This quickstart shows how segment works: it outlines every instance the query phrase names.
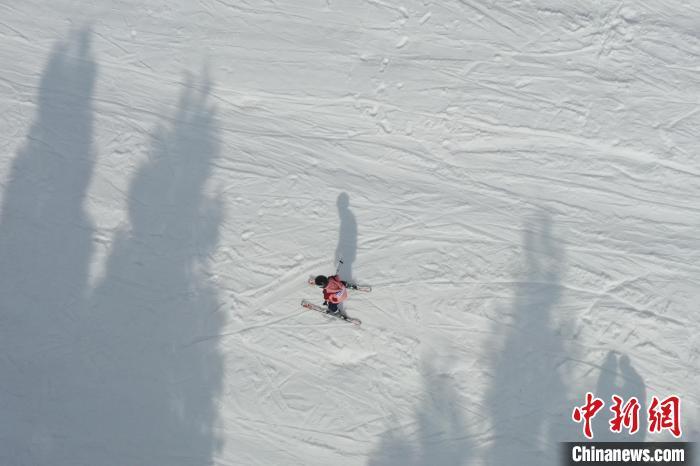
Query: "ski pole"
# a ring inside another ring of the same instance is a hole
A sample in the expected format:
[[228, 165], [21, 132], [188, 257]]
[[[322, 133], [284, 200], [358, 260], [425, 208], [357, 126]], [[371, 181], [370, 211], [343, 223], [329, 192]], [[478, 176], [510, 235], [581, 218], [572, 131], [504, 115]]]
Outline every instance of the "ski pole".
[[339, 258], [339, 262], [337, 267], [335, 275], [338, 275], [340, 270], [341, 265], [344, 263], [341, 256], [341, 258]]

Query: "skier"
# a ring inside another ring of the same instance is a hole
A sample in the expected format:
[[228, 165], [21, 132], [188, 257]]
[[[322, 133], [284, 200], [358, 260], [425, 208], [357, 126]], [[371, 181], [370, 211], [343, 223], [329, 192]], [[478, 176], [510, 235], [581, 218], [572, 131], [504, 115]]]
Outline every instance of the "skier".
[[[328, 308], [327, 313], [332, 314], [340, 314], [341, 317], [347, 320], [347, 317], [342, 314], [339, 309], [339, 304], [347, 300], [348, 296], [347, 288], [348, 286], [347, 282], [341, 280], [339, 275], [328, 276], [320, 275], [315, 278], [315, 284], [323, 289], [324, 305]], [[352, 289], [353, 285], [349, 285]]]
[[341, 318], [347, 322], [358, 326], [361, 324], [361, 320], [357, 318], [347, 316], [340, 309], [340, 304], [348, 299], [348, 288], [354, 290], [364, 292], [371, 292], [372, 287], [368, 285], [359, 285], [355, 283], [343, 281], [337, 271], [335, 275], [329, 276], [320, 275], [309, 278], [308, 285], [323, 287], [324, 305], [318, 305], [304, 299], [301, 302], [302, 307], [330, 315], [337, 318]]

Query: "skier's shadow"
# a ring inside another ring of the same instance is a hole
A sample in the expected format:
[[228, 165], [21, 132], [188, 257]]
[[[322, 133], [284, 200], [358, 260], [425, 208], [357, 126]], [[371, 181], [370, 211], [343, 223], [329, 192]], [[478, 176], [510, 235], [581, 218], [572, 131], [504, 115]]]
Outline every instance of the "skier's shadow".
[[337, 206], [340, 219], [339, 238], [335, 254], [334, 262], [336, 265], [341, 258], [343, 263], [338, 270], [342, 280], [350, 281], [354, 281], [353, 267], [357, 252], [357, 240], [358, 232], [356, 219], [349, 206], [349, 195], [344, 192], [337, 197]]
[[[631, 442], [643, 442], [645, 438], [647, 429], [647, 421], [645, 416], [646, 400], [646, 387], [642, 378], [632, 365], [629, 357], [625, 355], [619, 355], [613, 351], [609, 351], [603, 363], [594, 395], [605, 403], [605, 407], [592, 421], [592, 427], [595, 441], [608, 442], [618, 441]], [[639, 430], [634, 434], [630, 434], [625, 430], [621, 433], [611, 433], [609, 422], [613, 415], [610, 410], [613, 395], [620, 396], [625, 404], [634, 396], [638, 401], [640, 406], [639, 419]]]

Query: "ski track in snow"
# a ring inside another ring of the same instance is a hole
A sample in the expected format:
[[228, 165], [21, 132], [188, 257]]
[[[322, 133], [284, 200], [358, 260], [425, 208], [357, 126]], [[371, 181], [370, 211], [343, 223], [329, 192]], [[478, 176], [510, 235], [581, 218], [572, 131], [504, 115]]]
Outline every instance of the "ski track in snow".
[[[684, 440], [700, 440], [699, 276], [700, 176], [696, 152], [700, 122], [697, 5], [604, 0], [595, 4], [543, 1], [303, 1], [93, 2], [88, 5], [60, 0], [0, 5], [0, 113], [4, 130], [0, 138], [0, 260], [3, 303], [0, 315], [0, 463], [18, 465], [454, 465], [557, 465], [557, 441], [583, 439], [569, 415], [589, 391], [647, 400], [677, 393], [683, 400]], [[304, 283], [310, 275], [333, 272], [338, 255], [346, 259], [342, 274], [374, 286], [371, 294], [353, 293], [345, 311], [364, 322], [358, 329], [298, 307], [302, 298], [320, 300], [320, 292]], [[635, 436], [635, 440], [668, 440], [669, 434]], [[599, 422], [600, 439], [616, 440]]]

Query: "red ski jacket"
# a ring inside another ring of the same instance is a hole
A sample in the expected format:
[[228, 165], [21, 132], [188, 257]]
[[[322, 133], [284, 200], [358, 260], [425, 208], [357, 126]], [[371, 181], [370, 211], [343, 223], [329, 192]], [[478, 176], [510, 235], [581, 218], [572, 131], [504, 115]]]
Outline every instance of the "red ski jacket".
[[339, 275], [336, 275], [328, 277], [328, 284], [324, 287], [323, 292], [324, 296], [324, 300], [337, 304], [345, 301], [348, 297], [347, 289], [340, 279]]

